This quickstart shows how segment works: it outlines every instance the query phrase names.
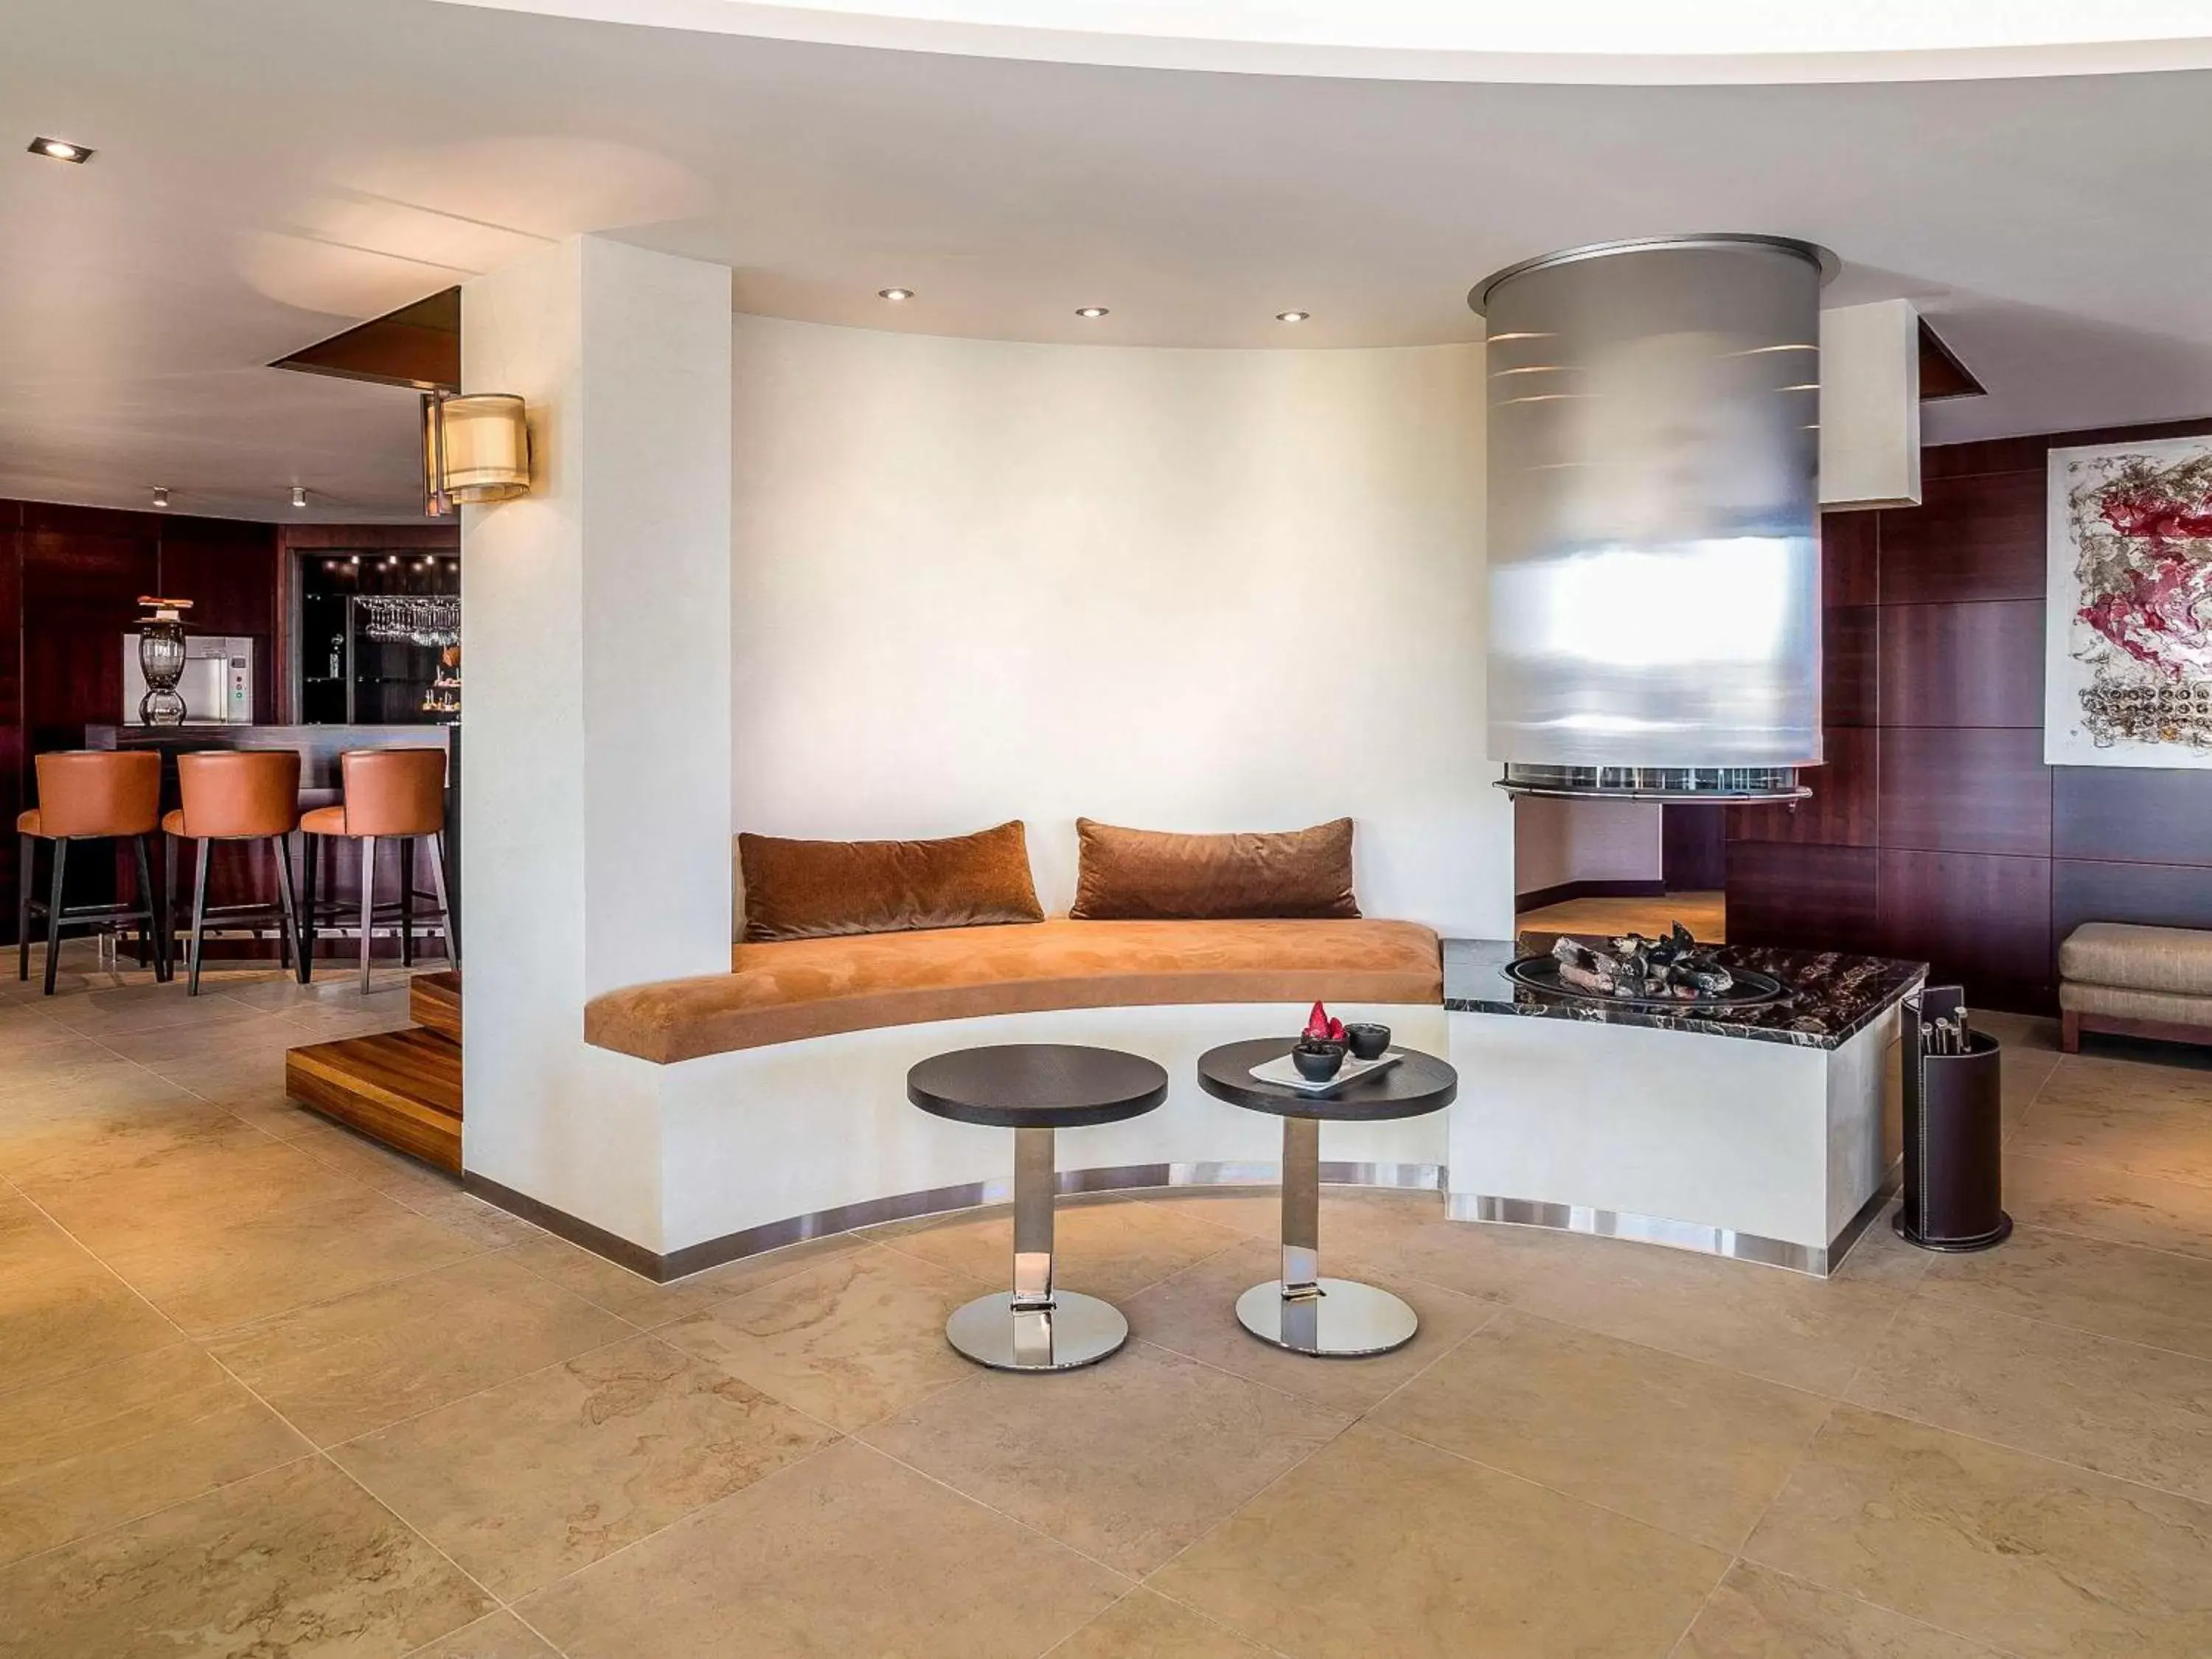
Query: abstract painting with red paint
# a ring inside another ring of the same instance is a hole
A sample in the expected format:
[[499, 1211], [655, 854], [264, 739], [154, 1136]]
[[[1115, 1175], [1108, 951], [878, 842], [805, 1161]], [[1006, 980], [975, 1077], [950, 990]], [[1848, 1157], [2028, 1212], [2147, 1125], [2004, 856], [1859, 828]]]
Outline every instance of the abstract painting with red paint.
[[2112, 447], [2053, 451], [2051, 457], [2051, 549], [2045, 759], [2051, 763], [2212, 767], [2212, 439], [2190, 438]]

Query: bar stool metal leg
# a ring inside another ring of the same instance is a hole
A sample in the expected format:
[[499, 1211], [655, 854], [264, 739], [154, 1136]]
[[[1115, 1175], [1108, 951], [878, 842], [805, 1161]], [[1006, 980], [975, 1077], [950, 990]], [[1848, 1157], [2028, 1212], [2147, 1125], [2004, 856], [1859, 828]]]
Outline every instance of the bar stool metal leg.
[[27, 834], [19, 835], [19, 876], [16, 922], [19, 946], [18, 978], [27, 982], [29, 975], [31, 891], [33, 879], [35, 838]]
[[157, 983], [167, 981], [171, 976], [166, 932], [161, 924], [161, 908], [152, 881], [150, 860], [144, 835], [132, 836], [138, 890], [138, 902], [145, 913], [144, 923], [148, 943], [154, 958]]
[[1283, 1120], [1282, 1201], [1282, 1278], [1247, 1289], [1237, 1302], [1237, 1317], [1249, 1333], [1275, 1346], [1310, 1356], [1350, 1357], [1379, 1354], [1401, 1346], [1418, 1332], [1418, 1316], [1409, 1304], [1385, 1290], [1358, 1282], [1322, 1277], [1319, 1274], [1319, 1120], [1287, 1115]]
[[1054, 1209], [1056, 1185], [1054, 1128], [1017, 1128], [1014, 1188], [1012, 1290], [973, 1300], [954, 1312], [945, 1325], [947, 1340], [962, 1355], [993, 1369], [1023, 1371], [1062, 1371], [1096, 1363], [1117, 1351], [1127, 1339], [1127, 1322], [1115, 1306], [1097, 1297], [1057, 1289], [1054, 1283]]
[[369, 994], [371, 976], [370, 961], [377, 836], [364, 836], [362, 840], [361, 907], [360, 917], [361, 931], [359, 960], [360, 988], [363, 995]]
[[448, 896], [444, 838], [443, 834], [434, 834], [430, 838], [432, 854], [431, 865], [433, 884], [443, 930], [445, 953], [450, 968], [457, 969], [460, 967], [459, 947]]
[[413, 927], [415, 837], [409, 836], [399, 839], [401, 959], [403, 969], [413, 966]]
[[298, 908], [295, 901], [289, 836], [278, 836], [271, 838], [276, 857], [279, 896], [288, 950], [293, 955], [295, 979], [301, 983], [306, 983], [304, 949], [300, 940]]
[[192, 936], [189, 956], [188, 996], [198, 995], [203, 953], [206, 901], [212, 843], [210, 839], [203, 837], [197, 840], [197, 864], [195, 872], [191, 922]]
[[301, 928], [302, 947], [298, 972], [298, 981], [304, 986], [311, 982], [318, 933], [317, 868], [322, 838], [305, 832], [301, 835], [302, 889]]
[[52, 865], [47, 915], [46, 952], [44, 972], [43, 994], [50, 997], [56, 993], [60, 924], [62, 916], [64, 874], [69, 837], [59, 836], [53, 839]]

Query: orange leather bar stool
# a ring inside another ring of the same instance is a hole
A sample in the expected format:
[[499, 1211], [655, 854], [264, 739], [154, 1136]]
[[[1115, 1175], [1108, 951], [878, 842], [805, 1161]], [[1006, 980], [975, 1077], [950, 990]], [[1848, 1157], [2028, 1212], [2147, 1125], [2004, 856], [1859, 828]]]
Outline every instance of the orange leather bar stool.
[[[300, 823], [307, 835], [352, 838], [362, 842], [359, 913], [361, 988], [369, 989], [371, 934], [380, 915], [396, 921], [400, 933], [403, 965], [412, 965], [416, 900], [434, 898], [443, 932], [444, 952], [450, 964], [458, 968], [459, 961], [447, 889], [444, 860], [446, 750], [427, 747], [345, 751], [341, 757], [343, 803], [307, 811]], [[302, 981], [310, 975], [316, 933], [325, 910], [335, 918], [341, 914], [337, 900], [319, 907], [315, 896], [318, 859], [313, 841], [307, 843], [307, 948], [302, 961]], [[377, 842], [386, 838], [399, 842], [400, 891], [397, 900], [379, 907], [374, 900]], [[416, 841], [429, 838], [434, 893], [422, 894], [414, 890]]]
[[174, 892], [174, 857], [178, 839], [191, 839], [198, 844], [192, 901], [188, 994], [198, 995], [205, 933], [210, 923], [252, 922], [256, 932], [270, 916], [270, 907], [262, 902], [228, 906], [211, 914], [206, 905], [213, 844], [217, 842], [268, 841], [276, 861], [283, 960], [295, 962], [299, 937], [292, 883], [289, 836], [299, 825], [300, 755], [294, 750], [209, 750], [178, 756], [177, 765], [182, 806], [164, 815], [161, 826], [172, 838], [167, 844], [168, 886]]
[[[152, 881], [146, 838], [159, 827], [161, 764], [160, 754], [151, 750], [80, 750], [43, 753], [34, 762], [40, 805], [17, 817], [21, 861], [18, 899], [19, 978], [27, 980], [31, 921], [34, 909], [43, 914], [47, 926], [43, 993], [55, 993], [61, 928], [137, 920], [143, 921], [161, 981], [170, 977], [168, 939]], [[137, 904], [64, 908], [64, 880], [69, 848], [76, 840], [131, 838], [137, 854]], [[34, 848], [40, 839], [53, 842], [50, 896], [42, 904], [33, 902]]]

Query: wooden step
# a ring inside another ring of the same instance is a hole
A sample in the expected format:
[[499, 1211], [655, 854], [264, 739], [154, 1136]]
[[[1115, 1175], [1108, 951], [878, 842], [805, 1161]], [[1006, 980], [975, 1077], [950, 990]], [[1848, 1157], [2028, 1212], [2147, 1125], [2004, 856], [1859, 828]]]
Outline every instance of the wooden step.
[[461, 1168], [462, 1074], [460, 1046], [436, 1031], [420, 1027], [294, 1048], [286, 1055], [286, 1088], [289, 1097], [401, 1151], [458, 1174]]
[[433, 974], [417, 974], [410, 980], [410, 1013], [415, 1023], [458, 1043], [462, 1041], [461, 978], [459, 972], [449, 970]]

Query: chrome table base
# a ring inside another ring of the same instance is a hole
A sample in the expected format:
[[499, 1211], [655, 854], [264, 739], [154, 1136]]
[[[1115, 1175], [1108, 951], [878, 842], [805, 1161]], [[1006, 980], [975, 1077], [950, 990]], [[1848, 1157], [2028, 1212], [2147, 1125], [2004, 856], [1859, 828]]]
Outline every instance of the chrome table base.
[[946, 1340], [964, 1357], [993, 1369], [1024, 1371], [1063, 1371], [1097, 1362], [1121, 1348], [1129, 1333], [1126, 1319], [1112, 1304], [1095, 1297], [1055, 1289], [1053, 1280], [1054, 1211], [1056, 1187], [1054, 1128], [1017, 1128], [1014, 1185], [1013, 1289], [970, 1301], [955, 1311], [945, 1325]]
[[1068, 1370], [1103, 1360], [1123, 1346], [1129, 1331], [1126, 1319], [1110, 1303], [1085, 1295], [1059, 1290], [1045, 1307], [1024, 1307], [1008, 1292], [994, 1293], [966, 1304], [953, 1313], [945, 1328], [949, 1343], [966, 1358], [992, 1369], [1025, 1371]]
[[1318, 1242], [1320, 1178], [1318, 1119], [1288, 1115], [1283, 1117], [1282, 1202], [1282, 1276], [1248, 1289], [1237, 1301], [1237, 1318], [1250, 1334], [1277, 1346], [1309, 1355], [1349, 1358], [1383, 1353], [1404, 1345], [1418, 1333], [1418, 1316], [1402, 1299], [1379, 1288], [1352, 1281], [1320, 1278]]
[[1361, 1357], [1385, 1353], [1403, 1346], [1418, 1333], [1418, 1316], [1409, 1304], [1385, 1290], [1358, 1282], [1323, 1277], [1288, 1294], [1284, 1281], [1267, 1281], [1243, 1292], [1236, 1305], [1237, 1317], [1249, 1332], [1265, 1341], [1292, 1352], [1322, 1357]]

